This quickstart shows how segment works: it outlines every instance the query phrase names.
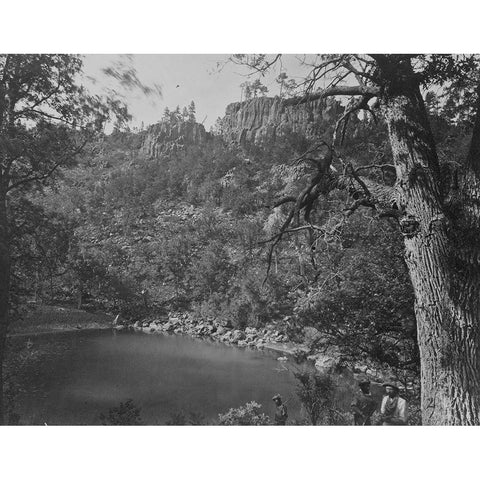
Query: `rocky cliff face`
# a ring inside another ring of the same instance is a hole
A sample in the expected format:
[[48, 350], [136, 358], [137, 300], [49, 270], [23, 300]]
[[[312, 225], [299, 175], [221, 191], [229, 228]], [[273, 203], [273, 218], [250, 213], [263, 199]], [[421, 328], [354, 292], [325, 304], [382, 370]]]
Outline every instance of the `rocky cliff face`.
[[[297, 105], [286, 102], [278, 97], [261, 97], [242, 102], [232, 103], [226, 107], [226, 113], [219, 125], [219, 132], [223, 138], [229, 142], [244, 145], [251, 143], [256, 144], [267, 141], [271, 141], [291, 133], [299, 134], [309, 138], [317, 137], [333, 126], [336, 119], [343, 109], [338, 102], [332, 99], [314, 101], [308, 104]], [[167, 121], [163, 121], [149, 127], [144, 134], [141, 151], [147, 158], [157, 158], [163, 154], [171, 152], [189, 145], [202, 145], [211, 139], [211, 134], [207, 133], [202, 125], [195, 122], [186, 121], [174, 123]]]
[[142, 153], [149, 158], [157, 158], [162, 154], [171, 152], [188, 145], [201, 145], [208, 141], [209, 135], [205, 130], [204, 126], [195, 122], [179, 122], [175, 124], [166, 121], [162, 121], [154, 125], [150, 126], [144, 134], [141, 150]]
[[228, 141], [243, 144], [274, 140], [291, 132], [301, 134], [308, 138], [319, 136], [328, 126], [332, 126], [335, 118], [340, 114], [343, 109], [338, 102], [332, 99], [317, 101], [302, 105], [288, 104], [280, 98], [261, 97], [242, 102], [233, 103], [227, 106], [225, 116], [220, 123], [220, 130], [223, 137]]

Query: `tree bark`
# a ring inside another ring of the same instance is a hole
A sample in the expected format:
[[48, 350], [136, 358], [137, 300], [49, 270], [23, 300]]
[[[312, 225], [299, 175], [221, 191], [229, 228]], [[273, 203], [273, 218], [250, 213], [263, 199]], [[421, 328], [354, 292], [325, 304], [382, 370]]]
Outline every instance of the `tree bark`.
[[435, 146], [419, 86], [408, 62], [390, 72], [389, 65], [380, 63], [385, 87], [382, 96], [383, 111], [387, 124], [397, 175], [397, 205], [403, 213], [401, 223], [405, 241], [405, 257], [415, 293], [415, 307], [421, 363], [421, 381], [422, 423], [428, 425], [480, 425], [480, 334], [479, 330], [480, 308], [480, 288], [479, 215], [470, 208], [466, 216], [465, 200], [479, 197], [478, 183], [474, 186], [467, 178], [462, 200], [452, 207], [444, 204], [441, 186], [441, 175]]
[[6, 195], [0, 191], [0, 425], [5, 424], [5, 415], [3, 379], [3, 366], [5, 354], [5, 346], [8, 323], [9, 297], [10, 283], [10, 252], [8, 227], [6, 205]]

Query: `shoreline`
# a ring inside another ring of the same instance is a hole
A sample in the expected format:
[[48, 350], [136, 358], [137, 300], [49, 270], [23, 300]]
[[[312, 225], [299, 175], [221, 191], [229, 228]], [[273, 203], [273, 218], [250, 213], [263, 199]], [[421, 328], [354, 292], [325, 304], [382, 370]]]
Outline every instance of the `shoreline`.
[[112, 327], [119, 330], [128, 329], [149, 334], [172, 334], [185, 335], [190, 337], [213, 341], [227, 345], [243, 348], [251, 348], [257, 350], [266, 350], [276, 353], [279, 361], [286, 361], [290, 359], [310, 363], [319, 371], [327, 373], [336, 370], [342, 363], [342, 355], [337, 355], [333, 351], [329, 353], [312, 352], [308, 346], [307, 338], [301, 343], [291, 341], [287, 334], [274, 324], [265, 325], [260, 328], [250, 327], [240, 330], [229, 323], [210, 318], [195, 321], [188, 313], [172, 313], [167, 317], [160, 319], [148, 319], [136, 322], [132, 325]]
[[231, 346], [276, 352], [279, 361], [286, 361], [290, 359], [309, 362], [320, 372], [328, 373], [344, 367], [354, 374], [366, 375], [373, 381], [384, 378], [386, 373], [372, 366], [361, 364], [346, 364], [340, 351], [334, 347], [322, 352], [318, 350], [313, 351], [309, 346], [310, 341], [320, 333], [309, 327], [305, 327], [315, 331], [304, 337], [301, 343], [292, 341], [282, 327], [274, 323], [258, 327], [247, 327], [242, 330], [234, 327], [229, 321], [222, 321], [212, 318], [197, 319], [190, 313], [172, 312], [167, 316], [159, 318], [147, 318], [131, 324], [119, 323], [115, 325], [115, 316], [102, 312], [91, 313], [73, 308], [56, 306], [42, 306], [22, 323], [17, 324], [13, 332], [6, 335], [10, 339], [73, 332], [103, 330], [131, 330], [151, 334], [179, 334], [201, 339], [210, 340]]
[[259, 327], [247, 327], [242, 330], [236, 328], [229, 322], [222, 321], [212, 318], [195, 319], [188, 313], [171, 312], [168, 316], [161, 319], [157, 318], [151, 318], [136, 322], [132, 325], [126, 325], [114, 327], [120, 330], [129, 329], [150, 334], [180, 334], [207, 340], [211, 340], [231, 346], [261, 350], [268, 350], [279, 354], [278, 361], [292, 360], [311, 363], [318, 372], [329, 374], [346, 369], [354, 376], [368, 377], [372, 382], [381, 383], [391, 375], [388, 371], [366, 363], [347, 361], [337, 347], [329, 346], [323, 351], [309, 349], [309, 344], [316, 336], [317, 340], [320, 332], [311, 327], [305, 327], [310, 330], [309, 334], [305, 333], [303, 341], [299, 343], [291, 340], [281, 326], [273, 323]]
[[111, 328], [115, 317], [103, 312], [90, 312], [69, 306], [51, 305], [37, 305], [29, 311], [21, 318], [12, 322], [6, 337], [10, 338], [43, 334], [69, 332], [87, 330]]
[[7, 334], [7, 338], [17, 338], [31, 336], [55, 334], [74, 332], [92, 331], [101, 330], [109, 330], [115, 328], [112, 326], [100, 326], [87, 327], [83, 328], [73, 327], [57, 328], [49, 329], [34, 331], [18, 332], [10, 334]]

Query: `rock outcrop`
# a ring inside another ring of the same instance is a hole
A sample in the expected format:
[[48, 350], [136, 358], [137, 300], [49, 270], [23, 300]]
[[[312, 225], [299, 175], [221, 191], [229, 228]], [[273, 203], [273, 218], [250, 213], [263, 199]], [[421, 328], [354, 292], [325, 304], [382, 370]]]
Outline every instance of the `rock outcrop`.
[[[334, 124], [335, 119], [342, 112], [343, 108], [335, 99], [318, 100], [300, 105], [286, 101], [278, 97], [260, 97], [243, 102], [232, 103], [226, 107], [226, 113], [219, 123], [219, 133], [228, 142], [243, 145], [250, 143], [255, 144], [268, 141], [273, 141], [288, 134], [298, 134], [307, 138], [319, 137]], [[181, 121], [177, 122], [163, 121], [149, 127], [143, 134], [141, 153], [148, 158], [158, 158], [162, 155], [190, 145], [203, 145], [212, 138], [212, 133], [207, 133], [203, 125], [192, 121]]]
[[210, 136], [205, 130], [204, 126], [198, 123], [189, 121], [173, 123], [167, 121], [162, 121], [154, 125], [151, 125], [144, 134], [141, 151], [147, 158], [157, 158], [163, 154], [171, 152], [189, 145], [201, 145], [207, 142]]
[[335, 119], [343, 109], [339, 103], [333, 99], [319, 100], [300, 105], [286, 101], [278, 97], [260, 97], [243, 102], [233, 103], [227, 106], [225, 116], [220, 122], [220, 130], [223, 137], [228, 141], [244, 145], [248, 143], [259, 143], [263, 141], [271, 141], [290, 133], [296, 133], [309, 138], [320, 136], [325, 130], [333, 125]]

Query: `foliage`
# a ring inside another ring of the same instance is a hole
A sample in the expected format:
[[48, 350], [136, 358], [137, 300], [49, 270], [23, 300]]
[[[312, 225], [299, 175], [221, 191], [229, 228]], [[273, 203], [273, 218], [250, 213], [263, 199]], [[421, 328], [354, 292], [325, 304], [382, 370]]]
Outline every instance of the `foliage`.
[[166, 423], [166, 425], [176, 426], [183, 425], [189, 425], [196, 426], [207, 425], [205, 417], [202, 413], [196, 412], [189, 412], [187, 413], [183, 411], [179, 411], [172, 414], [169, 419]]
[[110, 408], [106, 414], [104, 413], [100, 414], [100, 421], [102, 425], [111, 425], [109, 426], [118, 425], [142, 425], [143, 423], [141, 417], [140, 409], [132, 402], [134, 401], [130, 399], [125, 402], [121, 402], [119, 406]]
[[335, 425], [339, 423], [339, 414], [335, 408], [335, 381], [331, 375], [307, 372], [294, 372], [297, 383], [295, 391], [297, 396], [304, 407], [311, 425]]
[[[355, 215], [336, 243], [325, 244], [320, 241], [312, 248], [307, 241], [293, 237], [284, 240], [277, 248], [269, 278], [264, 281], [267, 264], [264, 247], [258, 243], [275, 232], [284, 215], [281, 207], [272, 216], [263, 206], [271, 203], [275, 192], [292, 193], [302, 186], [302, 172], [287, 166], [297, 148], [307, 148], [298, 135], [260, 146], [250, 146], [248, 163], [244, 158], [245, 154], [214, 139], [201, 147], [186, 144], [181, 150], [152, 159], [143, 159], [136, 134], [117, 132], [98, 141], [94, 156], [85, 155], [76, 167], [63, 170], [56, 188], [32, 195], [30, 201], [54, 227], [45, 229], [44, 239], [55, 238], [69, 247], [48, 265], [52, 270], [53, 283], [47, 270], [40, 275], [40, 293], [53, 289], [53, 301], [70, 299], [77, 302], [80, 290], [85, 305], [94, 304], [133, 320], [166, 309], [193, 309], [199, 317], [212, 317], [233, 323], [235, 327], [258, 326], [290, 317], [282, 328], [293, 339], [302, 340], [302, 325], [316, 326], [330, 342], [340, 344], [352, 358], [367, 355], [375, 361], [396, 367], [417, 357], [404, 349], [416, 349], [415, 339], [409, 340], [412, 330], [411, 294], [396, 236], [380, 223], [365, 225], [363, 217]], [[367, 143], [371, 138], [383, 148], [383, 136], [371, 137], [371, 129], [365, 127], [347, 147], [362, 153], [359, 160], [367, 162], [372, 146]], [[325, 206], [333, 213], [341, 199], [332, 198]], [[385, 306], [380, 300], [386, 291], [390, 300]], [[385, 333], [380, 334], [369, 326], [371, 321]], [[26, 282], [24, 291], [32, 291], [33, 284]], [[29, 266], [25, 265], [23, 277], [28, 278]], [[142, 296], [141, 291], [148, 292], [148, 304]], [[63, 230], [62, 224], [69, 227], [62, 241]], [[401, 318], [411, 329], [403, 330]], [[372, 284], [371, 269], [377, 273]], [[52, 295], [41, 294], [48, 301]]]
[[366, 227], [363, 218], [353, 218], [340, 237], [338, 245], [331, 245], [328, 255], [323, 254], [318, 257], [318, 272], [315, 287], [298, 294], [295, 309], [303, 324], [315, 327], [322, 335], [322, 342], [325, 347], [332, 344], [341, 348], [343, 354], [353, 360], [368, 359], [395, 369], [407, 369], [416, 376], [419, 364], [413, 304], [413, 293], [403, 260], [401, 243], [392, 227], [376, 220]]
[[252, 98], [256, 98], [258, 96], [265, 96], [268, 92], [268, 88], [262, 84], [260, 79], [257, 78], [252, 82], [247, 81], [241, 84], [240, 86], [243, 92], [245, 100], [248, 100]]
[[248, 425], [259, 426], [272, 424], [270, 418], [265, 414], [260, 412], [261, 407], [263, 406], [253, 401], [247, 403], [243, 406], [236, 408], [232, 408], [227, 412], [223, 414], [219, 414], [219, 421], [220, 425], [229, 426], [243, 426]]

